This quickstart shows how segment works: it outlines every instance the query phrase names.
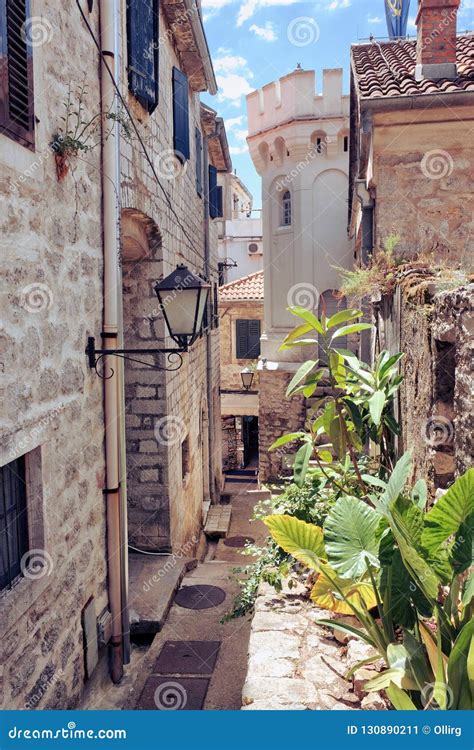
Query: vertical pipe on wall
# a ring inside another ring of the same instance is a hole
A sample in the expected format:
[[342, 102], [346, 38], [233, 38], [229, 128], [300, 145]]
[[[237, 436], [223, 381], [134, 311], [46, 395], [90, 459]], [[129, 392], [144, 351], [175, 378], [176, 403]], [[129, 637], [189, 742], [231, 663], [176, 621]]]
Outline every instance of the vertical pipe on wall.
[[[209, 449], [208, 453], [209, 457], [209, 486], [211, 502], [217, 502], [216, 494], [214, 440], [213, 432], [215, 428], [214, 421], [214, 405], [212, 387], [213, 372], [212, 353], [212, 339], [210, 331], [210, 323], [213, 312], [208, 301], [209, 308], [208, 321], [209, 330], [206, 333], [206, 358], [208, 415], [209, 425], [208, 433]], [[210, 282], [210, 224], [209, 201], [209, 170], [208, 145], [209, 139], [216, 135], [217, 131], [209, 135], [205, 135], [203, 139], [203, 161], [204, 183], [203, 219], [204, 227], [204, 275]], [[211, 294], [208, 299], [212, 299]]]
[[[119, 391], [118, 378], [116, 374], [104, 381], [105, 440], [106, 467], [107, 550], [109, 601], [112, 619], [111, 654], [110, 668], [112, 681], [118, 683], [123, 675], [122, 625], [121, 544], [119, 468]], [[117, 150], [118, 138], [110, 136], [102, 141], [103, 246], [104, 254], [104, 297], [103, 342], [107, 349], [118, 349], [118, 284], [119, 280], [118, 265], [119, 244], [118, 239], [119, 207], [118, 203], [119, 189]], [[116, 103], [115, 91], [109, 71], [116, 77], [116, 22], [118, 15], [116, 0], [100, 0], [99, 11], [100, 19], [101, 73], [101, 115], [115, 111]], [[112, 369], [117, 374], [119, 365], [116, 355], [106, 355], [104, 365], [108, 374]]]

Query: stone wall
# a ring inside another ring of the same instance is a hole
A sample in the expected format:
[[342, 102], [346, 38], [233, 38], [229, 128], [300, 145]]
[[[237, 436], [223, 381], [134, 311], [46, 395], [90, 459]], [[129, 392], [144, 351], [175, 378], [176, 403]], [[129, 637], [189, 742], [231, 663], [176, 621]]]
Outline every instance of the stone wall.
[[417, 117], [416, 122], [404, 112], [375, 115], [375, 125], [373, 173], [371, 183], [376, 189], [375, 213], [376, 247], [381, 247], [388, 235], [397, 234], [401, 238], [396, 250], [408, 256], [416, 253], [436, 253], [450, 258], [451, 262], [460, 263], [468, 270], [471, 264], [473, 219], [471, 206], [473, 149], [464, 135], [474, 116], [473, 107], [449, 108], [449, 120], [445, 107], [438, 111], [431, 107]]
[[[88, 85], [84, 114], [87, 119], [100, 111], [97, 57], [90, 37], [81, 22], [73, 0], [58, 4], [46, 0], [35, 4], [35, 14], [50, 32], [44, 44], [33, 47], [36, 130], [36, 146], [33, 152], [0, 133], [1, 266], [4, 285], [1, 370], [4, 376], [2, 415], [1, 466], [27, 453], [27, 493], [30, 547], [44, 564], [35, 575], [22, 578], [12, 590], [0, 592], [1, 691], [0, 704], [9, 709], [31, 707], [57, 709], [72, 708], [83, 688], [84, 664], [81, 612], [88, 601], [94, 597], [97, 615], [107, 606], [104, 498], [102, 494], [104, 466], [103, 439], [102, 382], [88, 367], [84, 353], [87, 335], [96, 335], [101, 329], [102, 303], [102, 247], [100, 153], [98, 148], [77, 160], [64, 180], [58, 183], [54, 158], [48, 145], [62, 123], [68, 84], [72, 84], [73, 105], [77, 104], [77, 87], [86, 78]], [[96, 3], [89, 21], [97, 34], [98, 12]]]
[[[219, 390], [219, 329], [210, 328], [183, 357], [183, 365], [178, 372], [157, 372], [135, 362], [127, 366], [127, 433], [129, 484], [129, 523], [132, 539], [138, 546], [151, 549], [177, 548], [198, 535], [202, 518], [203, 502], [220, 491], [221, 452]], [[152, 250], [152, 258], [128, 260], [124, 254], [124, 284], [128, 286], [125, 296], [131, 295], [124, 308], [124, 325], [129, 342], [135, 341], [137, 346], [174, 347], [174, 342], [166, 335], [152, 283], [175, 269], [178, 263], [186, 263], [193, 272], [204, 273], [204, 202], [196, 191], [194, 128], [200, 127], [200, 109], [199, 94], [189, 89], [189, 108], [190, 158], [184, 165], [173, 161], [172, 66], [181, 67], [176, 51], [170, 43], [160, 43], [159, 84], [159, 105], [150, 116], [129, 93], [128, 102], [137, 123], [142, 124], [148, 150], [161, 183], [169, 198], [169, 205], [138, 144], [122, 141], [122, 205], [125, 210], [139, 215], [152, 226], [158, 244]], [[211, 280], [217, 281], [217, 227], [210, 221]], [[208, 476], [211, 453], [216, 467], [213, 476]], [[166, 19], [160, 10], [160, 29], [166, 29]], [[207, 346], [210, 350], [211, 372], [208, 376]], [[208, 396], [208, 377], [211, 381], [212, 394], [210, 405]], [[124, 1], [122, 39], [126, 38]], [[126, 80], [125, 59], [121, 77]], [[183, 466], [185, 452], [187, 465]]]
[[285, 393], [288, 385], [294, 373], [283, 370], [275, 370], [259, 369], [259, 386], [260, 392], [259, 415], [259, 475], [260, 481], [274, 480], [283, 474], [289, 474], [288, 461], [294, 451], [294, 444], [287, 445], [278, 450], [269, 452], [269, 448], [274, 441], [285, 433], [300, 430], [304, 423], [306, 414], [305, 399], [297, 395], [287, 399]]
[[402, 427], [399, 452], [409, 449], [413, 452], [414, 465], [413, 478], [425, 477], [433, 490], [447, 487], [454, 478], [472, 465], [472, 437], [473, 428], [472, 405], [473, 382], [472, 369], [472, 315], [474, 290], [471, 286], [437, 294], [433, 297], [428, 293], [424, 300], [415, 302], [406, 290], [399, 290], [394, 299], [384, 300], [381, 329], [381, 346], [403, 352], [402, 371], [404, 377], [399, 400], [399, 417]]
[[[236, 319], [259, 319], [263, 330], [263, 302], [244, 300], [220, 303], [220, 347], [221, 369], [221, 389], [242, 390], [241, 370], [248, 365], [255, 364], [255, 360], [241, 359], [236, 358]], [[258, 390], [259, 386], [257, 373], [255, 373], [252, 390]]]

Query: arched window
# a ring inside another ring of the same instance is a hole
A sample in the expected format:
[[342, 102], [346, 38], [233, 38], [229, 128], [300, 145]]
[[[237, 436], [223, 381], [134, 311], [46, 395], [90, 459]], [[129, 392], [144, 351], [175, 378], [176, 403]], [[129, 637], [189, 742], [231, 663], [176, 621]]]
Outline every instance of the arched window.
[[282, 194], [281, 205], [281, 215], [280, 226], [290, 226], [292, 222], [292, 218], [291, 197], [290, 191], [286, 191]]

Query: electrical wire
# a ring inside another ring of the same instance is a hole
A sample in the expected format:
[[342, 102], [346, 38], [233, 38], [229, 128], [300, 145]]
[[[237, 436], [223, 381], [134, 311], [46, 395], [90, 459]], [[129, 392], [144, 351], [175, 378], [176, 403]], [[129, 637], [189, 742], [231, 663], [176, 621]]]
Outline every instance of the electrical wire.
[[151, 169], [156, 182], [161, 190], [168, 206], [176, 221], [189, 243], [189, 249], [193, 251], [200, 258], [200, 253], [194, 245], [193, 241], [181, 221], [172, 204], [172, 202], [166, 190], [160, 181], [155, 169], [153, 162], [149, 155], [136, 123], [115, 79], [114, 75], [109, 66], [109, 62], [103, 52], [96, 36], [78, 0], [75, 1], [85, 25], [93, 41], [106, 68], [118, 97], [133, 127], [143, 153]]

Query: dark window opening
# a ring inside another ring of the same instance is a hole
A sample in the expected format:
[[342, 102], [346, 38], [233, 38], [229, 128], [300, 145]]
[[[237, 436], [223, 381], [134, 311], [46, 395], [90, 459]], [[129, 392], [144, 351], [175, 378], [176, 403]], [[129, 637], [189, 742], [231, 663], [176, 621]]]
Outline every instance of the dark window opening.
[[181, 453], [182, 475], [182, 481], [184, 482], [187, 478], [190, 472], [190, 455], [189, 440], [189, 436], [186, 436], [181, 445]]
[[0, 78], [0, 131], [6, 134], [24, 145], [32, 147], [34, 145], [33, 72], [31, 29], [28, 22], [31, 16], [30, 11], [30, 0], [0, 0], [0, 53], [2, 60], [2, 68]]
[[292, 222], [292, 216], [291, 195], [289, 191], [285, 191], [282, 196], [281, 211], [281, 226], [290, 226]]
[[348, 152], [348, 143], [349, 141], [348, 136], [344, 136], [343, 143], [343, 148], [344, 152]]
[[148, 112], [152, 113], [158, 104], [159, 58], [159, 0], [130, 0], [127, 4], [127, 43], [128, 65], [128, 80], [129, 90]]
[[218, 284], [219, 286], [223, 286], [226, 282], [226, 266], [225, 262], [219, 262], [218, 265]]
[[247, 320], [241, 319], [236, 321], [236, 359], [257, 359], [260, 353], [260, 334], [261, 322], [257, 319]]
[[0, 468], [0, 590], [11, 589], [16, 579], [22, 575], [22, 560], [29, 547], [28, 534], [26, 484], [25, 456], [22, 456]]

